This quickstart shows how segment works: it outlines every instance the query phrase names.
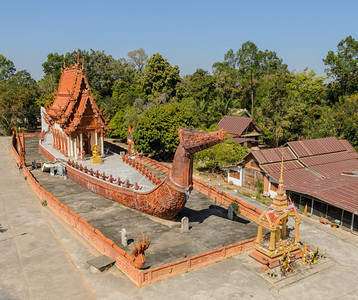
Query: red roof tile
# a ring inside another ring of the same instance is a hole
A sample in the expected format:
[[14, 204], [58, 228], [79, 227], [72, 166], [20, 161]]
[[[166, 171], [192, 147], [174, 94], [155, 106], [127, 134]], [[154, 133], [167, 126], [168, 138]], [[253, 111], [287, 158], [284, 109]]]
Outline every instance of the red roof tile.
[[229, 116], [225, 115], [219, 122], [217, 127], [220, 129], [224, 128], [227, 132], [233, 136], [237, 136], [240, 135], [246, 130], [253, 119], [251, 118], [235, 116]]

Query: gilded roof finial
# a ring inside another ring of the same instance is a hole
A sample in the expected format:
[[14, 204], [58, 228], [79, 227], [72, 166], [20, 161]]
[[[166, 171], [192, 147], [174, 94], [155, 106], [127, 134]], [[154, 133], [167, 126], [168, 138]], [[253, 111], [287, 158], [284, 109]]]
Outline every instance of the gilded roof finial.
[[67, 67], [65, 65], [65, 56], [63, 56], [63, 68]]
[[78, 48], [77, 55], [77, 66], [79, 66], [79, 50]]
[[84, 69], [84, 57], [82, 57], [82, 69]]
[[284, 155], [282, 150], [282, 155], [281, 166], [281, 170], [279, 183], [281, 183], [282, 185], [283, 181], [283, 159]]

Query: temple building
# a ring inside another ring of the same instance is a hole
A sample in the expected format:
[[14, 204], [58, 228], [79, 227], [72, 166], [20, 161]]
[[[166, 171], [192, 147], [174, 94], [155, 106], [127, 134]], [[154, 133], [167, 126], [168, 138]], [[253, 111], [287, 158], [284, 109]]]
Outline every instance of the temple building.
[[[42, 130], [52, 133], [53, 147], [60, 151], [63, 155], [76, 159], [85, 159], [85, 154], [91, 154], [91, 150], [92, 146], [97, 145], [100, 150], [101, 156], [104, 156], [104, 138], [105, 134], [108, 130], [107, 124], [108, 120], [105, 119], [104, 114], [98, 107], [93, 96], [87, 79], [84, 71], [84, 67], [79, 65], [79, 57], [77, 57], [77, 63], [68, 67], [64, 66], [61, 71], [61, 75], [58, 88], [55, 92], [55, 99], [52, 105], [46, 109], [42, 109], [43, 122], [43, 126]], [[44, 124], [48, 125], [44, 128]]]

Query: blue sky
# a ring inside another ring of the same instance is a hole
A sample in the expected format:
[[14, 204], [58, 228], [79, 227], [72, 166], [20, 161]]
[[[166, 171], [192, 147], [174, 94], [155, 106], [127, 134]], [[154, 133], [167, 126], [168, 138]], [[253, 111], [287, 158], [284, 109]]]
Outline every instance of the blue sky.
[[306, 67], [313, 69], [320, 75], [324, 75], [324, 65], [322, 60], [330, 50], [336, 51], [338, 42], [350, 34], [358, 41], [358, 1], [319, 1], [277, 1], [273, 0], [261, 1], [218, 1], [202, 0], [162, 1], [149, 0], [145, 1], [89, 1], [50, 1], [34, 0], [30, 1], [0, 0], [0, 53], [14, 62], [17, 70], [27, 69], [37, 81], [43, 76], [42, 64], [47, 58], [47, 54], [51, 52], [63, 53], [79, 49], [103, 50], [115, 58], [127, 57], [127, 52], [143, 47], [149, 56], [158, 52], [173, 65], [178, 65], [182, 75], [190, 74], [200, 67], [211, 72], [213, 62], [222, 61], [225, 53], [231, 48], [237, 51], [245, 41], [251, 40], [262, 50], [268, 49], [276, 52], [288, 66], [290, 70], [301, 71]]

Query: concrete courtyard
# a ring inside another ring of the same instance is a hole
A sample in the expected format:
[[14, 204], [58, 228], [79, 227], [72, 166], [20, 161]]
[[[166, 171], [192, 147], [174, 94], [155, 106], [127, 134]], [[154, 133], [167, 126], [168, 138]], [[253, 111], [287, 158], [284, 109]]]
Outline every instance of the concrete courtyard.
[[34, 195], [21, 172], [17, 169], [10, 150], [10, 137], [0, 137], [0, 249], [1, 253], [0, 262], [0, 299], [358, 299], [358, 237], [340, 229], [334, 230], [304, 216], [300, 227], [301, 235], [306, 242], [327, 250], [327, 255], [334, 264], [332, 267], [279, 289], [277, 289], [261, 276], [259, 264], [249, 259], [247, 253], [239, 255], [203, 268], [193, 271], [138, 289], [120, 270], [113, 268], [103, 273], [91, 273], [87, 262], [101, 254], [47, 207], [41, 206], [41, 201]]

